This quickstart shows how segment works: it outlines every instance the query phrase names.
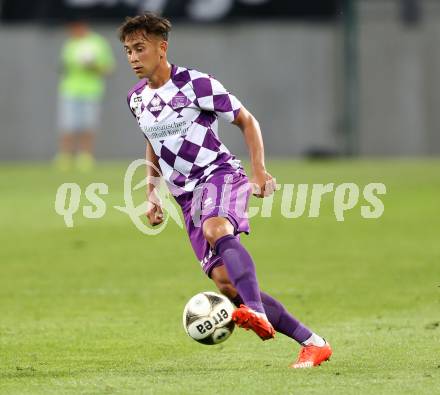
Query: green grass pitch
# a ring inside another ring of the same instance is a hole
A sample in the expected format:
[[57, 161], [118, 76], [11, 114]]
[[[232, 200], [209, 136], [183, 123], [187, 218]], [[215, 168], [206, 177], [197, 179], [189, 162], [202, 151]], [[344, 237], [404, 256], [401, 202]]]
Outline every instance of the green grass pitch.
[[[285, 219], [279, 213], [280, 196], [276, 196], [272, 218], [252, 218], [252, 235], [242, 238], [255, 259], [261, 287], [278, 298], [301, 320], [330, 341], [335, 351], [331, 361], [316, 369], [295, 371], [286, 368], [296, 358], [299, 346], [280, 334], [274, 341], [261, 342], [254, 334], [237, 329], [228, 341], [219, 346], [205, 346], [192, 341], [182, 330], [181, 316], [184, 305], [194, 293], [215, 288], [201, 271], [191, 249], [185, 232], [172, 222], [159, 236], [143, 236], [125, 215], [111, 207], [123, 204], [123, 174], [128, 163], [102, 164], [90, 175], [58, 174], [45, 164], [0, 164], [0, 394], [7, 394], [312, 394], [440, 394], [440, 160], [373, 160], [321, 162], [273, 161], [267, 166], [281, 183], [333, 183], [354, 182], [362, 186], [370, 182], [383, 182], [387, 187], [384, 215], [379, 219], [362, 219], [359, 206], [346, 213], [346, 222], [337, 222], [332, 211], [332, 194], [323, 199], [320, 218]], [[102, 219], [85, 219], [79, 211], [74, 217], [74, 227], [69, 229], [54, 211], [55, 192], [62, 182], [78, 182], [83, 190], [91, 181], [109, 184], [109, 195], [104, 196], [108, 211]], [[136, 196], [137, 203], [143, 198], [140, 191]]]

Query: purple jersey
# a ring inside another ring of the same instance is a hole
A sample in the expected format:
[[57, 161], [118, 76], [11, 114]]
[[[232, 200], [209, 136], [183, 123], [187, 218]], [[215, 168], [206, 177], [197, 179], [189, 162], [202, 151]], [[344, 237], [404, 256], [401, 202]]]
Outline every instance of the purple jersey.
[[235, 169], [241, 168], [240, 161], [234, 157], [220, 140], [218, 136], [218, 117], [230, 122], [235, 121], [241, 107], [239, 100], [225, 89], [222, 84], [212, 77], [198, 71], [172, 65], [171, 77], [164, 85], [157, 89], [149, 88], [146, 79], [141, 80], [129, 92], [127, 99], [130, 108], [145, 136], [151, 144], [155, 153], [159, 159], [159, 164], [164, 178], [167, 182], [173, 195], [177, 196], [183, 193], [193, 191], [198, 182], [206, 177], [221, 166], [231, 167]]

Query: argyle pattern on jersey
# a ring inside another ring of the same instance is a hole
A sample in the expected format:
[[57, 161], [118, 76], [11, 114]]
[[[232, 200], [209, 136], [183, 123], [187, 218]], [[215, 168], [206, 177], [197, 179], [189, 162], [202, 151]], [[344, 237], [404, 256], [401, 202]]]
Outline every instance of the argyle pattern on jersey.
[[161, 87], [157, 89], [150, 89], [146, 80], [142, 80], [130, 90], [127, 99], [128, 104], [140, 127], [145, 136], [151, 144], [155, 153], [159, 159], [159, 164], [163, 176], [169, 185], [172, 193], [176, 195], [193, 190], [199, 181], [209, 175], [218, 167], [226, 164], [232, 166], [235, 170], [241, 168], [240, 161], [236, 159], [218, 137], [218, 118], [231, 122], [235, 120], [241, 107], [239, 100], [225, 89], [221, 83], [211, 76], [198, 71], [172, 65], [171, 72], [171, 78]]

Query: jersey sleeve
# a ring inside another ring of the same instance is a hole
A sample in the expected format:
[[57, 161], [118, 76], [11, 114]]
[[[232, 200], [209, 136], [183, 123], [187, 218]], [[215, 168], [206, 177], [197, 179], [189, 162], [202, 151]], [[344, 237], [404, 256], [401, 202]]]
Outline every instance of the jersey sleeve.
[[132, 116], [136, 118], [134, 111], [134, 107], [132, 107], [131, 98], [132, 93], [130, 91], [127, 96], [127, 99], [126, 99], [128, 107], [132, 115]]
[[68, 41], [64, 43], [61, 51], [60, 60], [62, 66], [63, 72], [66, 72], [73, 69], [78, 68], [78, 63], [75, 58], [73, 49], [72, 48], [72, 44], [70, 40], [68, 40]]
[[225, 88], [218, 80], [209, 75], [200, 73], [195, 79], [192, 79], [192, 85], [196, 97], [195, 104], [202, 110], [214, 112], [216, 113], [218, 117], [228, 122], [233, 122], [238, 116], [242, 104], [237, 98], [228, 91]]
[[139, 96], [144, 88], [148, 83], [147, 79], [142, 79], [136, 83], [128, 92], [126, 100], [131, 113], [136, 118], [144, 110], [144, 106], [142, 102], [142, 98]]
[[110, 45], [104, 38], [100, 37], [99, 44], [99, 49], [98, 53], [97, 62], [100, 68], [105, 72], [110, 72], [114, 69], [115, 65], [115, 62], [112, 50]]

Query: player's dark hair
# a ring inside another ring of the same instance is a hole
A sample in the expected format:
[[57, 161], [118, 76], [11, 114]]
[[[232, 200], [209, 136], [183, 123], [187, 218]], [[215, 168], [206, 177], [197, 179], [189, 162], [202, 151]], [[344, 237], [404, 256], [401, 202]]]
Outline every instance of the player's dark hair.
[[140, 32], [146, 35], [154, 35], [161, 38], [166, 41], [168, 41], [168, 34], [170, 31], [172, 26], [169, 20], [165, 18], [150, 12], [147, 12], [142, 15], [140, 15], [133, 17], [127, 17], [122, 25], [119, 27], [118, 32], [119, 38], [121, 42], [124, 42], [127, 37], [135, 33]]

